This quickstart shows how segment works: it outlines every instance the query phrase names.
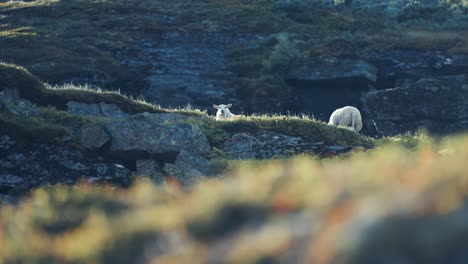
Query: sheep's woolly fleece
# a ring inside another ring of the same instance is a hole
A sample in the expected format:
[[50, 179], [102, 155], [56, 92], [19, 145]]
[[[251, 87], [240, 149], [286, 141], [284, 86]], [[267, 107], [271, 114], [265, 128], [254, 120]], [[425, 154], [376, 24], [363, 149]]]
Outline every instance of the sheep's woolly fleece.
[[234, 118], [237, 115], [232, 114], [229, 109], [232, 105], [233, 104], [223, 105], [225, 104], [221, 104], [219, 105], [213, 105], [214, 108], [217, 109], [216, 118], [216, 120], [225, 120]]
[[331, 116], [328, 124], [331, 125], [346, 127], [358, 132], [362, 129], [362, 118], [360, 112], [357, 108], [349, 106], [345, 106], [345, 107], [337, 109], [333, 112]]

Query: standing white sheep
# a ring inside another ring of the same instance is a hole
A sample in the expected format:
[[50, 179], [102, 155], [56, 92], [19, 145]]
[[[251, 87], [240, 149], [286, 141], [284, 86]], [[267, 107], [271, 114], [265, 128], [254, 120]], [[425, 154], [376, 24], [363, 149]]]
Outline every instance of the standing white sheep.
[[346, 127], [355, 131], [355, 132], [359, 132], [361, 130], [362, 126], [362, 120], [360, 112], [357, 108], [350, 106], [345, 106], [345, 107], [337, 109], [333, 112], [329, 120], [329, 121], [328, 125], [341, 126]]
[[233, 104], [223, 105], [225, 104], [222, 104], [218, 105], [213, 105], [214, 108], [218, 110], [216, 114], [216, 120], [224, 120], [231, 119], [237, 117], [237, 115], [232, 114], [229, 109], [232, 105]]

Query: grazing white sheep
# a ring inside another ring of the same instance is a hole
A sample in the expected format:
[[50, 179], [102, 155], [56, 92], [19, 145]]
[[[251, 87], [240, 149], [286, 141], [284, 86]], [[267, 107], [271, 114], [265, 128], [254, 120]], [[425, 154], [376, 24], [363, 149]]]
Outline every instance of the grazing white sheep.
[[237, 115], [232, 114], [229, 109], [232, 105], [233, 104], [223, 105], [225, 104], [222, 104], [218, 105], [213, 105], [214, 108], [218, 110], [216, 114], [216, 120], [224, 120], [231, 119], [237, 117]]
[[357, 108], [350, 106], [345, 106], [345, 107], [337, 109], [333, 112], [329, 120], [328, 126], [329, 125], [342, 126], [354, 130], [355, 132], [359, 132], [361, 130], [362, 126], [362, 118], [360, 112]]

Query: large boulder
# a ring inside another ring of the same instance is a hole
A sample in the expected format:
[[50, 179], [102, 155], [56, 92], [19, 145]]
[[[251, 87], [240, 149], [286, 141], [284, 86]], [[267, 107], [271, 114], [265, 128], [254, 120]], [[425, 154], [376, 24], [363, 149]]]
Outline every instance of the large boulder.
[[416, 130], [421, 127], [427, 128], [430, 132], [443, 133], [455, 132], [461, 130], [468, 129], [468, 84], [466, 75], [460, 75], [436, 78], [426, 78], [400, 88], [396, 88], [370, 92], [362, 98], [365, 108], [369, 115], [375, 123], [379, 131], [386, 135], [392, 135]]
[[166, 154], [177, 153], [182, 150], [187, 149], [195, 153], [205, 153], [210, 150], [210, 146], [206, 137], [198, 126], [189, 122], [181, 122], [187, 119], [181, 115], [173, 114], [156, 114], [142, 113], [131, 116], [129, 119], [115, 121], [106, 125], [106, 128], [112, 138], [110, 150], [118, 154], [131, 154], [133, 159], [139, 155]]
[[174, 164], [168, 163], [164, 166], [163, 170], [166, 175], [175, 177], [184, 185], [192, 185], [197, 182], [201, 180], [203, 176], [210, 176], [212, 170], [210, 162], [198, 154], [190, 152], [191, 151], [182, 150], [177, 157]]

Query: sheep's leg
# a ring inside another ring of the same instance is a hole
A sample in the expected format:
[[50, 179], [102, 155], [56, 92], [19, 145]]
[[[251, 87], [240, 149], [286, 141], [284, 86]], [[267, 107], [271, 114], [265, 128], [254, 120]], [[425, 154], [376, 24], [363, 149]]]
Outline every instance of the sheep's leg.
[[352, 128], [355, 132], [356, 130], [356, 119], [357, 117], [355, 113], [354, 112], [351, 114], [352, 118], [352, 122], [351, 126], [352, 124]]

